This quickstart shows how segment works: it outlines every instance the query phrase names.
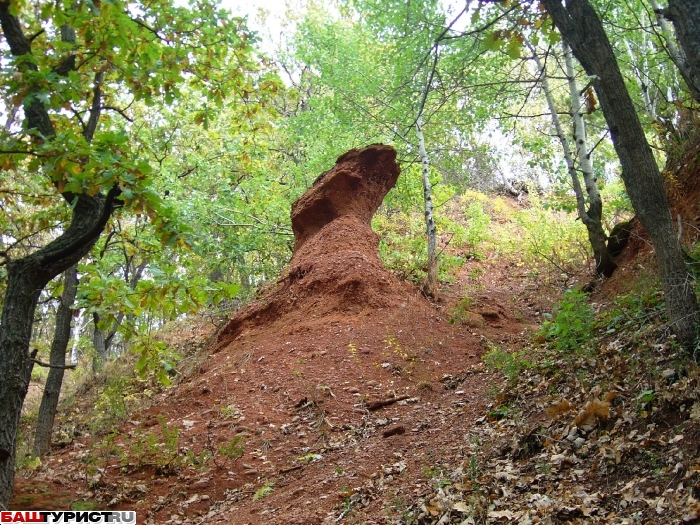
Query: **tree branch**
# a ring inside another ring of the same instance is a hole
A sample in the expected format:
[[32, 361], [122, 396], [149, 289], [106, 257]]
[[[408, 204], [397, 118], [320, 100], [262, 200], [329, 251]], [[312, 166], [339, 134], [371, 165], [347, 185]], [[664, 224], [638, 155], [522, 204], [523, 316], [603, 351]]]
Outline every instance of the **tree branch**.
[[104, 76], [104, 71], [99, 71], [95, 76], [93, 91], [93, 98], [90, 111], [90, 114], [87, 125], [84, 131], [84, 138], [88, 143], [92, 142], [93, 137], [99, 120], [101, 105], [101, 89]]
[[74, 369], [78, 366], [74, 364], [70, 365], [53, 365], [33, 358], [31, 361], [36, 364], [43, 367], [47, 368], [62, 369]]
[[112, 106], [101, 106], [102, 107], [99, 109], [105, 110], [109, 110], [114, 111], [116, 112], [126, 120], [131, 123], [133, 123], [135, 119], [133, 119], [126, 114], [125, 111], [119, 108]]
[[[121, 193], [119, 186], [115, 183], [105, 197], [90, 197], [86, 195], [74, 196], [77, 200], [73, 214], [73, 219], [68, 229], [60, 236], [37, 253], [41, 266], [50, 266], [66, 258], [74, 258], [76, 251], [83, 251], [85, 246], [91, 247], [102, 232], [106, 223], [113, 211], [116, 201]], [[92, 216], [96, 210], [98, 214], [96, 218]]]

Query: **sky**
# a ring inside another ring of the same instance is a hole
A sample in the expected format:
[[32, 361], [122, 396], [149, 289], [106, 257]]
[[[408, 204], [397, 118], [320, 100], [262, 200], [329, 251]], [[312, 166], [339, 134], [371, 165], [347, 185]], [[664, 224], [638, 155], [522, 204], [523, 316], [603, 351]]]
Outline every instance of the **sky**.
[[[289, 0], [221, 0], [221, 6], [230, 10], [235, 16], [248, 16], [248, 26], [257, 32], [262, 40], [261, 47], [264, 52], [272, 52], [280, 43], [284, 34], [293, 31], [292, 27], [282, 25], [288, 8]], [[290, 2], [299, 5], [298, 1]]]
[[[279, 47], [283, 35], [292, 33], [294, 25], [283, 25], [290, 23], [284, 20], [288, 11], [299, 13], [303, 12], [303, 6], [309, 0], [221, 0], [221, 6], [230, 9], [234, 15], [243, 16], [247, 15], [250, 28], [257, 31], [262, 41], [261, 47], [263, 51], [270, 52]], [[442, 0], [446, 13], [457, 13], [463, 8], [465, 0]], [[466, 23], [469, 17], [462, 17]], [[471, 4], [473, 0], [467, 0], [467, 4]], [[451, 20], [449, 14], [447, 20]]]

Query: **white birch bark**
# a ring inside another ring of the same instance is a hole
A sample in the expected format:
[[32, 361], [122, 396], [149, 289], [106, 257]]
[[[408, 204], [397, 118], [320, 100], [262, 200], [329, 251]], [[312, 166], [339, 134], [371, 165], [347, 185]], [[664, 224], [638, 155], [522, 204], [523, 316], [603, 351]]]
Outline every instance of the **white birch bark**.
[[577, 212], [582, 220], [587, 216], [585, 206], [585, 199], [575, 165], [574, 157], [560, 121], [547, 76], [542, 62], [539, 56], [534, 52], [534, 48], [530, 47], [533, 52], [533, 58], [541, 75], [541, 85], [547, 101], [555, 131], [563, 150], [568, 173], [572, 183], [577, 204]]
[[416, 124], [416, 131], [422, 168], [422, 179], [424, 195], [424, 208], [428, 245], [428, 257], [427, 286], [428, 292], [435, 296], [437, 292], [437, 252], [436, 227], [433, 212], [432, 187], [429, 176], [429, 158], [426, 150], [423, 129], [423, 124], [422, 115], [419, 115]]
[[576, 80], [571, 50], [567, 44], [563, 41], [563, 48], [566, 71], [571, 99], [572, 113], [574, 125], [574, 136], [576, 147], [576, 153], [579, 160], [579, 165], [582, 172], [586, 190], [592, 210], [589, 210], [589, 216], [591, 212], [596, 213], [598, 222], [602, 219], [601, 213], [597, 209], [600, 202], [600, 208], [602, 208], [602, 202], [593, 171], [592, 152], [588, 152], [588, 147], [583, 114], [583, 105], [580, 92]]
[[[654, 122], [661, 122], [661, 121], [656, 111], [656, 102], [652, 96], [646, 72], [648, 69], [648, 63], [645, 57], [643, 66], [639, 66], [639, 61], [632, 48], [629, 41], [625, 41], [628, 53], [636, 73], [637, 81], [639, 85], [646, 112]], [[643, 43], [646, 44], [646, 34], [643, 32]]]
[[610, 257], [607, 250], [605, 231], [602, 226], [602, 202], [593, 171], [592, 156], [588, 149], [585, 131], [585, 124], [583, 119], [581, 95], [575, 79], [572, 56], [568, 46], [564, 45], [564, 51], [574, 126], [575, 154], [578, 159], [580, 169], [583, 175], [589, 206], [586, 210], [586, 197], [583, 192], [576, 166], [576, 159], [570, 147], [569, 142], [561, 124], [549, 84], [544, 65], [537, 54], [534, 46], [530, 46], [534, 60], [540, 73], [542, 88], [549, 107], [554, 128], [563, 149], [568, 172], [570, 177], [576, 198], [578, 216], [586, 226], [590, 243], [593, 250], [596, 263], [596, 273], [601, 276], [610, 277], [617, 267]]

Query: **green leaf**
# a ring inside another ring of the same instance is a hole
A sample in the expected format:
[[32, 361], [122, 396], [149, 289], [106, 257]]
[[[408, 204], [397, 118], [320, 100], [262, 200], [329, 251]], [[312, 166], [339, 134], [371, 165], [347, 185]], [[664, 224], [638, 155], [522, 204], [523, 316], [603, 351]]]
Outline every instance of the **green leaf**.
[[514, 59], [518, 59], [521, 55], [522, 45], [521, 41], [514, 35], [508, 42], [506, 48], [506, 52], [510, 58]]
[[487, 34], [483, 41], [486, 50], [497, 50], [502, 46], [504, 42], [499, 32], [494, 31]]
[[156, 378], [160, 384], [161, 383], [164, 386], [168, 386], [171, 384], [171, 380], [168, 375], [166, 371], [164, 369], [160, 369], [156, 374]]

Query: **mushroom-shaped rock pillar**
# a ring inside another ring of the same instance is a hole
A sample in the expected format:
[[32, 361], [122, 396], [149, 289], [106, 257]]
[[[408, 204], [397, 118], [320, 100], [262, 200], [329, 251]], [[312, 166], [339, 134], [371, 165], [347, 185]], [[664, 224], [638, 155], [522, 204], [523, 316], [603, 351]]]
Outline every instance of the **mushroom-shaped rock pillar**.
[[275, 323], [300, 324], [312, 319], [320, 320], [337, 312], [348, 314], [401, 304], [410, 293], [407, 284], [400, 281], [384, 268], [379, 257], [378, 246], [379, 238], [371, 229], [371, 220], [388, 192], [396, 183], [400, 170], [396, 160], [396, 152], [391, 146], [372, 145], [363, 149], [354, 149], [339, 157], [335, 166], [318, 178], [314, 185], [292, 205], [292, 224], [295, 237], [295, 249], [289, 266], [279, 280], [276, 287], [234, 315], [218, 337], [219, 349], [252, 327]]
[[363, 149], [353, 149], [338, 158], [334, 167], [320, 176], [311, 188], [300, 197], [292, 206], [292, 226], [295, 237], [295, 254], [307, 240], [331, 222], [342, 216], [354, 216], [369, 227], [373, 216], [381, 204], [388, 191], [395, 185], [401, 170], [396, 162], [396, 152], [393, 147], [382, 145], [372, 145]]

